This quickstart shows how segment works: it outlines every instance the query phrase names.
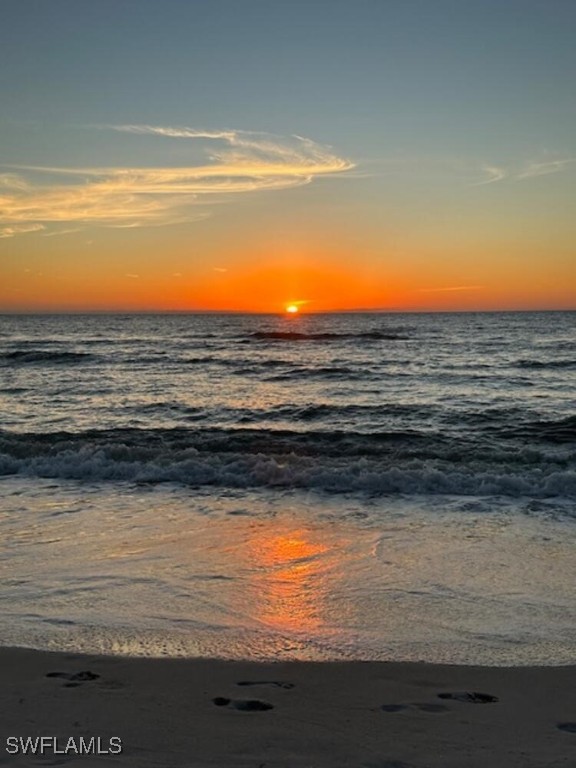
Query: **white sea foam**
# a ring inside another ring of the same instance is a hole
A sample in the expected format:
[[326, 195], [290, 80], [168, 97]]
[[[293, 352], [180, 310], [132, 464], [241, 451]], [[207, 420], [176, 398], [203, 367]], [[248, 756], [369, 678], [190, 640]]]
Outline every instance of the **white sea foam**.
[[403, 466], [396, 466], [388, 459], [386, 463], [362, 457], [340, 458], [288, 455], [281, 458], [260, 454], [220, 453], [202, 454], [193, 448], [176, 453], [160, 451], [148, 458], [144, 449], [119, 446], [114, 450], [96, 445], [84, 445], [77, 451], [63, 450], [56, 453], [24, 457], [0, 455], [0, 475], [18, 474], [30, 477], [72, 479], [83, 481], [121, 481], [152, 483], [175, 482], [190, 486], [211, 486], [238, 488], [269, 487], [312, 489], [336, 492], [363, 492], [385, 494], [428, 494], [501, 495], [515, 497], [563, 497], [576, 498], [576, 470], [562, 469], [552, 464], [482, 466], [478, 461], [475, 467], [442, 466], [440, 462], [412, 459], [404, 460]]

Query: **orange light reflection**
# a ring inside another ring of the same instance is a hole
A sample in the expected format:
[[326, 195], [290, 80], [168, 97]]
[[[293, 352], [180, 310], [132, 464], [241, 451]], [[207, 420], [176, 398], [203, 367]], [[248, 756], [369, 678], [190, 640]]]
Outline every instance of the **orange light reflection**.
[[325, 624], [324, 607], [328, 591], [329, 569], [324, 556], [331, 548], [317, 539], [317, 535], [313, 531], [302, 528], [271, 533], [267, 527], [262, 530], [256, 530], [248, 543], [250, 556], [255, 567], [251, 585], [254, 593], [255, 608], [261, 621], [278, 630], [290, 630], [309, 631], [318, 629]]

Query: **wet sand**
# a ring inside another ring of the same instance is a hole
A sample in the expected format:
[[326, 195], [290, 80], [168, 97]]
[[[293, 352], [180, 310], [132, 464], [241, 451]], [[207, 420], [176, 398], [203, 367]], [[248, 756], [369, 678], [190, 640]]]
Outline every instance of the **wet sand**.
[[[2, 732], [0, 746], [0, 765], [128, 766], [248, 768], [562, 768], [576, 765], [576, 667], [539, 667], [492, 668], [375, 662], [300, 663], [256, 663], [209, 660], [157, 659], [85, 656], [5, 648], [0, 650]], [[48, 736], [43, 755], [23, 755], [18, 737]], [[75, 754], [81, 747], [80, 737], [93, 746], [100, 754]]]

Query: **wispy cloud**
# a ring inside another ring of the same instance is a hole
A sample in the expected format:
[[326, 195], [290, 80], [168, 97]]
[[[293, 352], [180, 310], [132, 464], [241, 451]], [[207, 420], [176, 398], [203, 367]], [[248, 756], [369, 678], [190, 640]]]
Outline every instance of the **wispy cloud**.
[[485, 287], [481, 285], [465, 285], [463, 286], [453, 286], [433, 288], [423, 288], [417, 289], [421, 292], [441, 292], [464, 291], [469, 291], [480, 290]]
[[59, 236], [68, 234], [75, 233], [82, 231], [82, 227], [74, 227], [72, 228], [68, 228], [49, 231], [43, 234], [44, 237], [48, 237]]
[[36, 223], [31, 223], [27, 224], [16, 224], [0, 227], [0, 238], [8, 238], [23, 234], [44, 230], [45, 228], [42, 224]]
[[520, 169], [509, 168], [493, 165], [486, 165], [481, 168], [484, 175], [483, 179], [473, 184], [472, 186], [481, 186], [501, 181], [505, 179], [513, 181], [518, 181], [561, 172], [567, 170], [572, 164], [576, 163], [576, 158], [572, 157], [566, 157], [562, 158], [550, 159], [542, 161], [530, 161], [524, 164], [524, 167]]
[[248, 192], [285, 189], [309, 183], [317, 176], [339, 173], [354, 168], [352, 163], [336, 155], [328, 148], [301, 136], [283, 137], [237, 131], [209, 131], [186, 128], [139, 125], [103, 126], [117, 132], [171, 139], [184, 139], [200, 143], [203, 157], [199, 162], [181, 167], [59, 167], [17, 166], [0, 175], [0, 223], [6, 224], [4, 237], [56, 223], [79, 223], [123, 227], [136, 227], [190, 222], [205, 218], [210, 213], [197, 210], [197, 206], [219, 196], [225, 199]]
[[576, 158], [564, 158], [562, 159], [550, 160], [542, 162], [531, 162], [524, 171], [517, 175], [517, 179], [525, 179], [560, 172], [565, 170], [572, 164], [576, 162]]
[[10, 173], [0, 173], [0, 188], [7, 188], [12, 190], [16, 189], [20, 189], [25, 190], [27, 187], [26, 181], [16, 174]]
[[482, 186], [500, 181], [508, 176], [507, 171], [501, 167], [491, 165], [487, 165], [482, 168], [485, 177], [481, 180], [473, 184], [472, 186]]

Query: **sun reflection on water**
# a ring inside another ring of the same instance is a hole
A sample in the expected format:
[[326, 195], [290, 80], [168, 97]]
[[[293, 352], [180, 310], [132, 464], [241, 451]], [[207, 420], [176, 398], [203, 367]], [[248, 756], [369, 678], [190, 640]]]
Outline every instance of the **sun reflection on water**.
[[272, 532], [267, 528], [255, 530], [248, 543], [249, 554], [254, 566], [250, 586], [254, 599], [254, 610], [262, 622], [276, 630], [310, 632], [321, 628], [325, 624], [326, 598], [330, 588], [330, 546], [319, 540], [317, 532], [301, 527]]

